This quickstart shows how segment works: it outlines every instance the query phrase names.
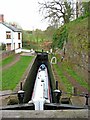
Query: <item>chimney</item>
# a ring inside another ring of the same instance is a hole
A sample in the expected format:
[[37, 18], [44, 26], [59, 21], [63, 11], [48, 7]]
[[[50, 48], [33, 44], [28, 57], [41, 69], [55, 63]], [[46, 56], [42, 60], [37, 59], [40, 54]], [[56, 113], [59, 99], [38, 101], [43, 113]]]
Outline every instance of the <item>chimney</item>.
[[10, 24], [14, 27], [16, 27], [18, 26], [14, 23]]
[[4, 15], [2, 14], [0, 14], [0, 22], [4, 22]]

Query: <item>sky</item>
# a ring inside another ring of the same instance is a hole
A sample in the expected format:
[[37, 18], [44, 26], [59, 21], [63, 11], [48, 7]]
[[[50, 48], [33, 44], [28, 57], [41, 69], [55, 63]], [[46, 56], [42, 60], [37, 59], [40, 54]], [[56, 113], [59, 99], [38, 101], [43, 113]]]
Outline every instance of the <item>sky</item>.
[[38, 29], [45, 30], [48, 26], [48, 22], [45, 20], [41, 20], [44, 18], [39, 12], [39, 6], [38, 1], [41, 2], [43, 2], [43, 0], [0, 0], [0, 14], [4, 14], [4, 20], [7, 22], [15, 22], [19, 24], [22, 28], [22, 29], [27, 30], [33, 30]]
[[[43, 15], [39, 14], [39, 6], [38, 1], [41, 2], [46, 1], [48, 0], [0, 0], [0, 14], [4, 14], [4, 20], [7, 22], [15, 22], [19, 24], [22, 28], [22, 29], [27, 30], [32, 30], [39, 29], [44, 30], [48, 27], [49, 23], [45, 20], [42, 21], [43, 17], [44, 19]], [[89, 0], [84, 0], [87, 1]], [[77, 0], [73, 0], [75, 1]]]

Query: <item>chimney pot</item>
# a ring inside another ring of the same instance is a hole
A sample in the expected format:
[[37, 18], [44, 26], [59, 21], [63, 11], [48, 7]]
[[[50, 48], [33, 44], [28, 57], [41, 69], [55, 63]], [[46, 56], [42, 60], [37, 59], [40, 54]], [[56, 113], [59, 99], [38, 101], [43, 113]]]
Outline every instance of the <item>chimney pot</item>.
[[4, 22], [4, 15], [2, 14], [0, 14], [0, 22]]

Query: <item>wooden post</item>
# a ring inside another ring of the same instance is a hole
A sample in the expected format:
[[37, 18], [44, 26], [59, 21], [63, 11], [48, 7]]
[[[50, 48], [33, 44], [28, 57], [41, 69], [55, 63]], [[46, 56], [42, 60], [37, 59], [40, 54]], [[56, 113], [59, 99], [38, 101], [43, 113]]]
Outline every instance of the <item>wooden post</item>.
[[85, 105], [89, 106], [88, 105], [88, 101], [89, 95], [87, 94], [85, 95], [86, 101]]
[[72, 87], [72, 93], [75, 97], [77, 94], [77, 87]]
[[58, 81], [56, 79], [56, 88], [58, 91]]
[[22, 82], [20, 82], [20, 90], [22, 90]]

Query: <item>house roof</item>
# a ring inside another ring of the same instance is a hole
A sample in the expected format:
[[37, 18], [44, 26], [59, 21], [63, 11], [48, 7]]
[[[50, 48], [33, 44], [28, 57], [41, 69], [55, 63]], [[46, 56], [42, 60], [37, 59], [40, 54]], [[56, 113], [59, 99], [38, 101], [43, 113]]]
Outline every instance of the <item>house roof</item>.
[[16, 27], [4, 22], [2, 22], [2, 24], [10, 29], [15, 32], [21, 32], [22, 30]]

